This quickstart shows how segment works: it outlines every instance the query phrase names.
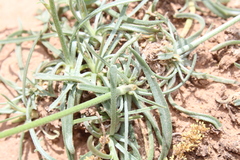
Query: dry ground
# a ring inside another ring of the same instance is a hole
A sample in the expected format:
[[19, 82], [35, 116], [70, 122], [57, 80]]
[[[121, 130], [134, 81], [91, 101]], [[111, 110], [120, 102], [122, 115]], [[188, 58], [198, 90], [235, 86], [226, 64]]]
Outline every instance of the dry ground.
[[[195, 80], [193, 78], [182, 87], [178, 91], [174, 93], [175, 101], [180, 105], [187, 109], [194, 111], [211, 115], [219, 119], [223, 127], [219, 130], [215, 130], [211, 125], [207, 124], [211, 129], [207, 134], [199, 146], [194, 151], [187, 154], [187, 159], [208, 160], [227, 160], [225, 159], [234, 160], [240, 159], [240, 109], [230, 104], [226, 105], [220, 105], [215, 99], [226, 99], [235, 93], [240, 91], [239, 85], [228, 85], [205, 80]], [[235, 45], [223, 49], [217, 52], [208, 52], [216, 44], [232, 39], [240, 39], [240, 23], [236, 24], [225, 31], [210, 39], [199, 47], [193, 52], [198, 54], [198, 59], [196, 67], [196, 71], [209, 73], [214, 75], [236, 80], [240, 81], [240, 70], [235, 67], [232, 63], [240, 61], [240, 47]], [[6, 1], [0, 0], [0, 39], [4, 38], [12, 32], [18, 29], [20, 19], [24, 29], [38, 30], [41, 29], [41, 23], [34, 18], [37, 9], [41, 7], [41, 4], [37, 4], [38, 0], [10, 0]], [[4, 77], [13, 81], [19, 82], [16, 56], [14, 52], [14, 45], [6, 45], [3, 49], [0, 55], [0, 74]], [[19, 135], [15, 135], [8, 138], [0, 140], [0, 159], [11, 160], [17, 159], [18, 153]], [[195, 123], [194, 120], [175, 110], [171, 109], [174, 133], [182, 133], [188, 131], [190, 124]], [[58, 160], [65, 160], [66, 156], [61, 139], [53, 141], [43, 138], [42, 142], [45, 146], [45, 148], [52, 156]], [[31, 74], [41, 61], [50, 58], [46, 51], [38, 46], [32, 57], [29, 74]], [[174, 14], [174, 10], [181, 8], [183, 2], [175, 0], [171, 4], [166, 0], [161, 2], [159, 12], [164, 13], [168, 12], [169, 18]], [[39, 155], [35, 152], [30, 137], [26, 136], [24, 143], [24, 154], [23, 159], [40, 159]], [[215, 28], [227, 21], [208, 12], [204, 13], [197, 12], [206, 19], [206, 28], [211, 26]], [[83, 133], [78, 133], [76, 138], [78, 138], [77, 145], [77, 154], [80, 155], [86, 152], [86, 147]], [[0, 87], [1, 93], [12, 97], [16, 94], [0, 83]], [[146, 46], [147, 52], [154, 54], [159, 45], [154, 43]], [[24, 45], [23, 57], [26, 58], [32, 43], [27, 41]], [[228, 6], [240, 9], [240, 0], [231, 0]], [[0, 131], [9, 128], [16, 126], [17, 124], [4, 123], [0, 125]], [[183, 20], [173, 20], [180, 33], [184, 22]], [[173, 140], [174, 145], [179, 141], [179, 137], [174, 135]], [[198, 30], [198, 24], [195, 24], [191, 32]], [[6, 118], [6, 116], [1, 115], [0, 120]], [[5, 101], [1, 96], [0, 102]], [[163, 11], [161, 8], [165, 8]], [[203, 34], [207, 31], [205, 30]]]

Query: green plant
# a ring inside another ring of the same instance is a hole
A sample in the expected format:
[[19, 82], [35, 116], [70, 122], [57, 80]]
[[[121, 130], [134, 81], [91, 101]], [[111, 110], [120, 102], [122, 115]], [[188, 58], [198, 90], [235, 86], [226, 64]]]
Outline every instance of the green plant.
[[[188, 55], [200, 44], [233, 24], [240, 20], [240, 15], [200, 38], [196, 39], [201, 33], [206, 25], [203, 18], [193, 13], [180, 13], [175, 17], [194, 19], [198, 20], [202, 26], [199, 32], [186, 38], [182, 38], [178, 35], [174, 26], [169, 19], [155, 12], [157, 1], [155, 0], [148, 8], [149, 13], [145, 14], [142, 19], [135, 19], [131, 17], [149, 1], [145, 0], [138, 3], [134, 10], [127, 14], [128, 4], [140, 0], [120, 0], [109, 3], [96, 0], [91, 1], [81, 0], [57, 1], [49, 0], [49, 4], [42, 0], [40, 2], [45, 6], [49, 13], [45, 12], [39, 18], [45, 23], [42, 32], [33, 33], [22, 30], [11, 35], [5, 40], [1, 40], [0, 44], [15, 43], [17, 48], [21, 50], [20, 42], [35, 40], [22, 73], [22, 88], [0, 76], [2, 82], [18, 91], [19, 96], [12, 100], [7, 99], [7, 106], [0, 110], [1, 114], [19, 113], [15, 118], [24, 116], [26, 119], [24, 124], [0, 133], [0, 139], [18, 133], [22, 133], [21, 140], [23, 139], [24, 131], [29, 131], [37, 150], [47, 159], [54, 159], [42, 149], [36, 134], [33, 128], [43, 125], [57, 119], [61, 119], [62, 125], [62, 132], [69, 159], [74, 159], [75, 150], [72, 139], [73, 135], [73, 125], [82, 122], [91, 135], [88, 140], [89, 152], [79, 159], [84, 159], [93, 155], [106, 159], [141, 159], [141, 154], [138, 149], [139, 145], [134, 134], [132, 121], [141, 118], [145, 118], [149, 135], [149, 143], [161, 146], [161, 154], [159, 159], [165, 159], [171, 146], [172, 134], [172, 127], [170, 113], [167, 102], [177, 109], [192, 117], [210, 122], [218, 129], [221, 125], [216, 118], [203, 114], [191, 112], [175, 104], [170, 93], [181, 87], [192, 76], [199, 78], [210, 78], [218, 82], [231, 83], [239, 83], [233, 80], [229, 80], [203, 73], [198, 73], [193, 70], [197, 59], [197, 54], [191, 61], [187, 60]], [[169, 47], [162, 47], [157, 60], [167, 62], [166, 69], [162, 75], [158, 75], [151, 70], [140, 50], [140, 38], [142, 34], [148, 37], [145, 41], [167, 38]], [[56, 59], [49, 62], [43, 62], [36, 71], [33, 81], [27, 78], [27, 72], [33, 50], [38, 41], [54, 53]], [[49, 107], [49, 111], [55, 109], [60, 111], [41, 119], [35, 116], [37, 109], [36, 97], [52, 96], [56, 98]], [[95, 107], [96, 115], [88, 117], [83, 113], [78, 119], [73, 119], [73, 114], [89, 107]], [[75, 22], [73, 26], [68, 25], [67, 20], [59, 16], [59, 12], [71, 10]], [[57, 36], [60, 40], [62, 49], [58, 50], [48, 42], [48, 38]], [[161, 127], [149, 110], [158, 110], [160, 115]], [[54, 91], [56, 81], [63, 85], [59, 94]], [[147, 159], [153, 159], [155, 147], [151, 146], [151, 150], [147, 154]], [[90, 93], [96, 98], [86, 101], [81, 97]], [[95, 148], [93, 144], [93, 137], [98, 140], [105, 139], [104, 143], [99, 143]], [[106, 144], [108, 145], [109, 153], [102, 153]], [[111, 15], [111, 20], [107, 19], [104, 14]], [[20, 37], [24, 33], [29, 33], [28, 37]], [[19, 102], [23, 102], [24, 108], [18, 106]], [[179, 76], [181, 80], [179, 84], [176, 80]], [[115, 6], [119, 13], [111, 8]], [[18, 68], [23, 68], [22, 61]], [[155, 133], [156, 141], [152, 138]], [[43, 89], [46, 84], [48, 89]]]
[[191, 11], [191, 13], [194, 9], [193, 8], [197, 9], [201, 11], [203, 10], [198, 6], [196, 2], [201, 2], [212, 12], [218, 16], [223, 18], [226, 19], [230, 17], [239, 15], [240, 11], [239, 9], [230, 8], [223, 5], [223, 3], [227, 3], [230, 1], [228, 0], [185, 0], [185, 4], [184, 7], [180, 10], [181, 12], [185, 10], [188, 6]]

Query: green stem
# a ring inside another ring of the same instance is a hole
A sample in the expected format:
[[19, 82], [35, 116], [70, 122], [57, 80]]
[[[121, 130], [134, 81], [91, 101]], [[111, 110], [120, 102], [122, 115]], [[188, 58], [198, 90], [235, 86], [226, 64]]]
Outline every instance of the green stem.
[[88, 149], [94, 154], [101, 158], [106, 159], [111, 159], [112, 157], [113, 156], [104, 153], [95, 148], [95, 146], [93, 144], [93, 136], [92, 135], [88, 138], [87, 143]]
[[229, 21], [217, 28], [206, 34], [202, 37], [196, 40], [191, 43], [186, 45], [181, 48], [177, 49], [177, 54], [179, 54], [179, 55], [196, 47], [200, 44], [214, 36], [227, 28], [240, 21], [240, 15], [239, 15], [235, 17]]
[[[0, 138], [8, 137], [9, 136], [25, 131], [30, 129], [36, 127], [43, 125], [47, 123], [61, 118], [70, 114], [72, 114], [81, 110], [95, 105], [103, 102], [110, 99], [112, 93], [110, 92], [107, 93], [102, 95], [91, 100], [85, 102], [81, 104], [77, 105], [73, 107], [62, 111], [37, 120], [30, 122], [32, 123], [27, 123], [5, 131], [2, 131], [0, 134]], [[131, 84], [129, 85], [125, 85], [121, 86], [116, 89], [117, 95], [123, 95], [130, 91], [134, 90], [136, 89], [136, 85]]]
[[67, 64], [71, 64], [72, 61], [71, 58], [69, 51], [67, 47], [66, 43], [61, 27], [60, 22], [58, 18], [58, 15], [57, 14], [55, 5], [54, 0], [49, 0], [50, 7], [51, 13], [54, 23], [54, 25], [55, 25], [58, 36], [59, 37], [63, 52], [65, 60], [65, 61]]
[[[186, 37], [186, 36], [190, 30], [191, 26], [192, 28], [193, 23], [193, 19], [191, 19], [190, 17], [188, 18], [187, 19], [183, 29], [181, 33], [181, 37]], [[192, 0], [190, 0], [188, 3], [189, 8], [190, 12], [190, 13], [195, 14], [196, 10], [194, 3], [194, 1]]]

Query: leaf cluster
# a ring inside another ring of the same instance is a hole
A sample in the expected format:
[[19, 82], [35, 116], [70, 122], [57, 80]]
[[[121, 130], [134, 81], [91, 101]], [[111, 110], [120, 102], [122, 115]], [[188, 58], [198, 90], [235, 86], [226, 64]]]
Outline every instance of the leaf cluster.
[[[18, 96], [11, 100], [7, 98], [6, 106], [0, 110], [0, 114], [9, 114], [16, 113], [17, 115], [1, 122], [24, 117], [25, 124], [0, 133], [0, 139], [18, 133], [22, 133], [21, 142], [23, 139], [24, 131], [29, 130], [37, 151], [46, 159], [54, 159], [41, 146], [34, 128], [44, 125], [55, 120], [61, 119], [62, 124], [61, 128], [68, 159], [74, 159], [75, 149], [73, 141], [73, 126], [81, 123], [90, 134], [87, 144], [90, 151], [79, 159], [86, 159], [92, 156], [96, 156], [105, 159], [143, 159], [139, 150], [139, 145], [134, 128], [134, 121], [141, 118], [145, 120], [148, 135], [147, 140], [150, 147], [146, 154], [147, 159], [154, 159], [154, 149], [161, 147], [160, 159], [166, 158], [171, 146], [172, 136], [172, 130], [171, 117], [167, 102], [176, 109], [192, 117], [210, 122], [218, 129], [221, 125], [216, 118], [203, 114], [189, 111], [176, 104], [171, 96], [172, 92], [183, 86], [191, 76], [198, 78], [210, 78], [216, 81], [233, 84], [238, 82], [221, 78], [204, 73], [196, 73], [194, 69], [197, 59], [196, 53], [192, 59], [188, 59], [191, 52], [200, 44], [229, 26], [240, 20], [239, 15], [227, 23], [198, 39], [205, 27], [205, 19], [194, 13], [178, 13], [174, 17], [197, 20], [201, 25], [201, 30], [186, 38], [179, 36], [174, 26], [168, 18], [156, 12], [157, 2], [156, 0], [149, 4], [147, 0], [120, 0], [111, 2], [96, 0], [63, 0], [59, 1], [49, 0], [49, 4], [43, 0], [39, 1], [47, 8], [38, 17], [43, 23], [43, 29], [39, 32], [32, 32], [21, 29], [11, 35], [5, 40], [0, 41], [1, 47], [9, 43], [15, 43], [18, 57], [21, 61], [21, 42], [35, 40], [26, 63], [19, 61], [19, 68], [24, 68], [21, 72], [22, 87], [18, 86], [14, 83], [0, 76], [0, 81], [13, 88], [18, 92]], [[167, 61], [164, 72], [160, 75], [151, 70], [145, 56], [141, 54], [141, 40], [149, 41], [163, 39], [168, 41], [169, 45], [161, 48], [161, 52], [157, 54], [157, 61]], [[37, 43], [43, 46], [53, 53], [54, 60], [42, 62], [36, 70], [33, 81], [29, 79], [27, 73], [32, 54]], [[41, 118], [37, 115], [39, 97], [51, 97], [56, 98], [49, 107], [48, 111], [56, 110], [60, 112]], [[52, 37], [58, 37], [61, 45], [61, 50], [57, 48], [48, 41]], [[141, 20], [134, 17], [144, 6], [149, 8]], [[68, 11], [72, 14], [73, 23], [64, 17]], [[90, 116], [84, 111], [91, 108], [95, 111]], [[135, 1], [136, 7], [128, 13], [129, 7]], [[152, 112], [157, 112], [160, 122], [153, 116]], [[61, 84], [60, 92], [56, 92], [57, 84]], [[76, 118], [73, 114], [81, 112], [80, 116]], [[23, 38], [22, 34], [29, 34]], [[94, 141], [99, 142], [96, 146]], [[83, 98], [87, 96], [89, 100]]]

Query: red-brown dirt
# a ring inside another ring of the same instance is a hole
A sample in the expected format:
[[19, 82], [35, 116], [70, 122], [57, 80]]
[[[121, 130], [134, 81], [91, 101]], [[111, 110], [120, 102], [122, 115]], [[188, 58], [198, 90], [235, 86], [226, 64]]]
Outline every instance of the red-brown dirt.
[[[240, 91], [239, 85], [232, 85], [214, 82], [210, 80], [197, 80], [193, 78], [174, 93], [174, 98], [177, 103], [183, 107], [192, 111], [208, 114], [217, 118], [222, 123], [222, 127], [218, 131], [214, 127], [206, 123], [211, 129], [208, 131], [203, 140], [192, 152], [186, 153], [187, 159], [192, 160], [236, 160], [240, 159], [240, 108], [232, 105], [231, 101], [227, 104], [219, 104], [216, 100], [226, 99], [230, 97], [234, 94]], [[225, 41], [235, 39], [240, 40], [240, 23], [238, 23], [210, 39], [199, 46], [194, 52], [198, 54], [198, 58], [195, 71], [207, 73], [218, 76], [239, 81], [240, 83], [240, 70], [233, 65], [234, 62], [240, 62], [240, 49], [239, 45], [226, 47], [220, 51], [210, 52], [209, 50], [214, 46]], [[0, 0], [0, 39], [4, 39], [9, 34], [18, 29], [20, 20], [24, 29], [30, 29], [34, 31], [41, 29], [41, 23], [37, 20], [34, 17], [38, 8], [43, 8], [41, 4], [37, 4], [37, 0], [32, 1], [26, 0], [16, 1], [18, 0], [10, 0], [6, 1]], [[14, 44], [9, 44], [4, 47], [0, 55], [0, 73], [3, 77], [16, 82], [21, 85], [18, 77], [19, 71], [17, 65], [17, 59], [14, 50]], [[15, 135], [4, 139], [0, 139], [0, 159], [10, 160], [14, 160], [18, 158], [19, 139], [19, 135]], [[173, 127], [173, 133], [182, 133], [188, 131], [191, 124], [196, 123], [195, 120], [171, 108]], [[53, 157], [58, 160], [64, 160], [67, 158], [61, 137], [54, 141], [41, 137], [44, 148]], [[41, 46], [37, 46], [32, 58], [29, 72], [29, 76], [39, 64], [43, 60], [51, 58]], [[203, 34], [207, 32], [207, 30], [211, 25], [214, 29], [232, 18], [225, 20], [220, 18], [208, 11], [204, 13], [197, 12], [206, 19], [206, 28]], [[29, 136], [27, 134], [24, 140], [23, 159], [40, 159], [39, 153], [34, 152], [34, 146]], [[174, 13], [174, 9], [179, 9], [183, 3], [175, 0], [175, 2], [163, 1], [159, 6], [168, 10], [160, 10], [159, 12], [163, 14], [167, 12], [169, 17]], [[86, 136], [78, 133], [75, 138], [80, 139], [74, 143], [77, 145], [77, 154], [80, 155], [86, 152], [86, 140]], [[13, 98], [16, 93], [0, 83], [0, 87], [1, 93]], [[22, 54], [25, 61], [33, 42], [24, 42], [22, 45], [24, 49]], [[154, 54], [158, 50], [158, 45], [154, 44], [149, 44], [145, 48], [145, 52]], [[17, 126], [17, 124], [4, 123], [0, 125], [0, 131]], [[180, 33], [183, 26], [184, 20], [173, 20]], [[240, 1], [231, 0], [228, 6], [240, 9]], [[173, 136], [173, 145], [179, 141], [179, 136]], [[199, 28], [197, 23], [192, 28], [191, 33], [195, 32]], [[0, 115], [0, 120], [5, 119], [6, 115]], [[0, 97], [0, 102], [6, 101], [3, 97]]]

